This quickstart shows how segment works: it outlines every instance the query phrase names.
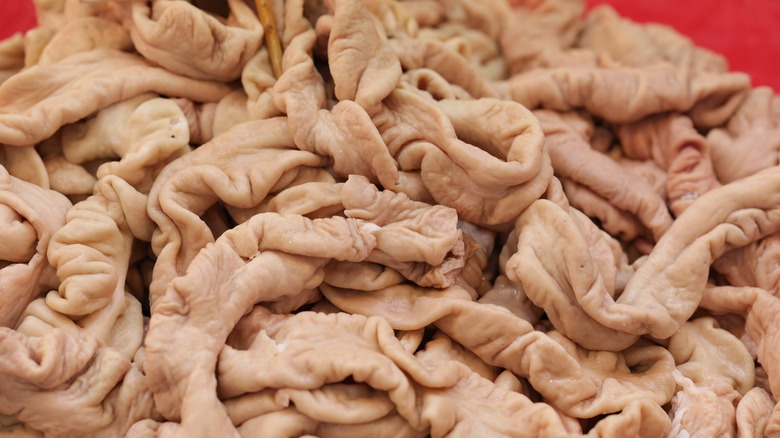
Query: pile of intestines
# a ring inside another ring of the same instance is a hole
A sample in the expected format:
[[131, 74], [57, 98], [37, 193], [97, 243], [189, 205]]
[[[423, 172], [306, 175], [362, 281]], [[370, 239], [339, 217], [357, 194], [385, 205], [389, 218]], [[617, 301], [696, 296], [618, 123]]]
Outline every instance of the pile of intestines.
[[[262, 25], [255, 4], [238, 0], [204, 2], [37, 0], [38, 28], [0, 43], [0, 433], [22, 436], [332, 437], [519, 436], [780, 436], [780, 99], [767, 87], [752, 88], [747, 74], [729, 72], [725, 60], [664, 26], [635, 24], [602, 7], [586, 13], [581, 0], [406, 0], [271, 1], [276, 28]], [[279, 39], [283, 58], [270, 51], [270, 31]]]

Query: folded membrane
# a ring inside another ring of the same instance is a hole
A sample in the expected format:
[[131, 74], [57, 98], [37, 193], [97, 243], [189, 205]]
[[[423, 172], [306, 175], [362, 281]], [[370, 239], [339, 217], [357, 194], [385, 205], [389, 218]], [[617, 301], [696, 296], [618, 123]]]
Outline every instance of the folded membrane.
[[[687, 431], [774, 433], [779, 422], [772, 396], [754, 386], [776, 389], [773, 253], [777, 234], [772, 146], [775, 98], [768, 91], [750, 91], [745, 75], [725, 72], [719, 58], [696, 48], [670, 30], [630, 24], [602, 11], [581, 19], [581, 1], [547, 0], [512, 5], [505, 1], [270, 1], [285, 51], [282, 77], [274, 78], [258, 21], [250, 5], [230, 0], [227, 17], [204, 2], [39, 2], [43, 27], [1, 47], [0, 68], [13, 76], [0, 87], [0, 160], [10, 176], [69, 194], [73, 203], [58, 231], [44, 241], [33, 221], [17, 207], [1, 207], [3, 274], [40, 261], [41, 272], [13, 283], [23, 319], [0, 332], [0, 416], [15, 432], [37, 430], [53, 435], [365, 436], [522, 435], [658, 436]], [[723, 330], [706, 316], [706, 308], [745, 315], [744, 337], [739, 317]], [[621, 51], [614, 29], [628, 29], [628, 43], [648, 50]], [[718, 422], [699, 423], [707, 409], [719, 411]], [[60, 205], [45, 196], [48, 210]]]

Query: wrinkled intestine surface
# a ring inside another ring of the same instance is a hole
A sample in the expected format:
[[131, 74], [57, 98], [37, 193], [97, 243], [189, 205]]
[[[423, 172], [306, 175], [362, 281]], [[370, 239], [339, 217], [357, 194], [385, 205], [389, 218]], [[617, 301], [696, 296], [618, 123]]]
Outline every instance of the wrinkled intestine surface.
[[[36, 0], [39, 27], [0, 44], [0, 436], [95, 437], [271, 437], [582, 436], [607, 437], [780, 436], [780, 98], [768, 87], [752, 87], [748, 75], [730, 71], [725, 60], [665, 26], [633, 23], [605, 6], [586, 11], [583, 0], [270, 0], [276, 27], [263, 26], [252, 1]], [[275, 31], [284, 50], [277, 78], [264, 37]]]

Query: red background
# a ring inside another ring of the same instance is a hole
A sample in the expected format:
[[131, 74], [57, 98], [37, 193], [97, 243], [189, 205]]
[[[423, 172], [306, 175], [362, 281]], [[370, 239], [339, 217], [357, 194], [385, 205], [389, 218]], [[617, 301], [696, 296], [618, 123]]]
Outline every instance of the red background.
[[780, 92], [780, 1], [773, 0], [586, 0], [589, 6], [605, 3], [612, 5], [620, 14], [639, 22], [657, 22], [669, 24], [690, 37], [696, 44], [713, 50], [727, 57], [731, 70], [748, 72], [751, 76], [753, 85], [771, 85], [776, 92]]
[[24, 31], [35, 26], [36, 22], [33, 5], [31, 0], [0, 0], [0, 39], [4, 39], [14, 34], [15, 32]]
[[[729, 60], [731, 69], [751, 74], [754, 85], [771, 85], [776, 91], [780, 89], [780, 24], [780, 1], [773, 0], [586, 0], [589, 6], [604, 3], [611, 4], [620, 14], [641, 22], [660, 22], [670, 24], [693, 39], [698, 44], [724, 54]], [[36, 24], [31, 0], [0, 0], [0, 40], [18, 31], [25, 31]]]

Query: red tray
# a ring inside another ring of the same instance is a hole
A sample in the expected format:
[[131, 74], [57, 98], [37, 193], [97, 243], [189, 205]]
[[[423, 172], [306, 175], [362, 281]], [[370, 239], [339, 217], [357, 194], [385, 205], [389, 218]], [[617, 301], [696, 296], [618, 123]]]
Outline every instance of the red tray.
[[[640, 22], [660, 22], [669, 24], [690, 37], [698, 44], [725, 55], [728, 59], [732, 70], [748, 72], [752, 77], [754, 85], [770, 85], [776, 90], [780, 90], [780, 59], [780, 1], [768, 0], [710, 0], [704, 1], [688, 0], [586, 0], [589, 6], [605, 3], [610, 4], [621, 14]], [[17, 32], [26, 30], [36, 25], [32, 0], [0, 0], [0, 40]]]
[[780, 28], [780, 1], [768, 0], [617, 0], [586, 0], [589, 6], [600, 4], [610, 4], [622, 15], [639, 22], [656, 22], [669, 24], [688, 36], [697, 44], [724, 55], [728, 59], [731, 70], [742, 71], [751, 74], [753, 86], [764, 85], [772, 86], [776, 92], [780, 92]]
[[0, 39], [4, 39], [12, 35], [17, 32], [23, 32], [37, 25], [33, 4], [31, 0], [0, 0]]

